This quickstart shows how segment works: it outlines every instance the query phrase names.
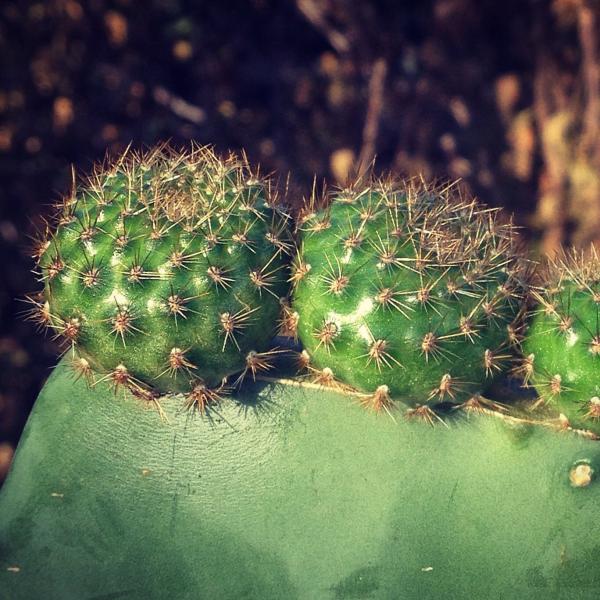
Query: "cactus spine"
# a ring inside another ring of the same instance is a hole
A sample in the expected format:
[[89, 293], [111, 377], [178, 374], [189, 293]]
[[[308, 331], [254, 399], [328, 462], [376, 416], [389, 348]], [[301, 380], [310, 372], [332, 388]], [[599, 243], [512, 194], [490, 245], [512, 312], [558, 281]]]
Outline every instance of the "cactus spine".
[[499, 222], [496, 213], [460, 196], [452, 186], [442, 188], [430, 187], [419, 181], [397, 182], [380, 180], [336, 193], [327, 209], [317, 210], [314, 198], [309, 202], [299, 223], [300, 251], [293, 267], [293, 315], [297, 318], [299, 336], [305, 348], [303, 361], [321, 382], [340, 382], [367, 393], [363, 403], [376, 409], [389, 408], [393, 397], [413, 406], [427, 406], [442, 402], [459, 403], [482, 391], [510, 358], [509, 345], [516, 339], [522, 292], [522, 262], [518, 257], [513, 226]]
[[274, 206], [275, 195], [270, 182], [254, 175], [245, 160], [232, 155], [221, 161], [210, 148], [195, 147], [179, 153], [164, 146], [144, 154], [128, 153], [114, 163], [101, 168], [60, 204], [55, 230], [42, 239], [36, 250], [44, 294], [33, 299], [32, 317], [51, 328], [77, 352], [74, 363], [81, 374], [94, 378], [94, 371], [117, 387], [125, 385], [135, 391], [188, 392], [189, 402], [202, 409], [212, 396], [210, 389], [232, 374], [265, 370], [269, 365], [269, 345], [280, 308], [280, 299], [287, 294], [287, 256], [292, 246], [287, 227], [287, 217]]

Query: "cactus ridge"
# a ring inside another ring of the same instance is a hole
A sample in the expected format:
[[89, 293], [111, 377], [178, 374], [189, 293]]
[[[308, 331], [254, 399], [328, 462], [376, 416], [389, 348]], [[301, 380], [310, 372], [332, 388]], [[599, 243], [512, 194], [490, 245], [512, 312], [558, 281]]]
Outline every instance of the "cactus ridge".
[[127, 152], [114, 162], [103, 165], [58, 205], [55, 223], [50, 224], [33, 251], [44, 292], [31, 297], [30, 319], [48, 327], [78, 353], [74, 363], [79, 375], [92, 380], [96, 371], [117, 388], [122, 385], [141, 391], [152, 389], [162, 392], [189, 392], [201, 409], [214, 400], [216, 392], [202, 393], [207, 386], [218, 386], [230, 374], [266, 370], [273, 355], [269, 346], [283, 299], [288, 294], [288, 257], [293, 247], [286, 214], [275, 206], [277, 194], [271, 181], [252, 172], [245, 158], [231, 155], [221, 160], [211, 148], [195, 146], [181, 152], [162, 146], [146, 153]]
[[318, 209], [320, 200], [314, 194], [306, 203], [298, 221], [299, 252], [292, 266], [293, 305], [288, 311], [288, 321], [294, 322], [305, 350], [299, 360], [319, 383], [330, 384], [335, 381], [365, 392], [364, 404], [378, 410], [391, 408], [396, 397], [413, 406], [429, 406], [442, 402], [461, 403], [484, 388], [511, 360], [511, 345], [518, 339], [526, 267], [519, 255], [514, 228], [510, 222], [501, 222], [496, 211], [467, 198], [454, 186], [429, 185], [420, 180], [371, 179], [334, 193], [327, 208]]
[[524, 381], [525, 386], [535, 388], [542, 401], [559, 410], [563, 417], [565, 425], [600, 433], [600, 378], [598, 374], [600, 355], [600, 258], [592, 245], [589, 253], [575, 250], [564, 251], [554, 258], [547, 260], [540, 273], [538, 285], [534, 286], [531, 293], [536, 307], [530, 311], [530, 324], [523, 343], [524, 359], [517, 369]]

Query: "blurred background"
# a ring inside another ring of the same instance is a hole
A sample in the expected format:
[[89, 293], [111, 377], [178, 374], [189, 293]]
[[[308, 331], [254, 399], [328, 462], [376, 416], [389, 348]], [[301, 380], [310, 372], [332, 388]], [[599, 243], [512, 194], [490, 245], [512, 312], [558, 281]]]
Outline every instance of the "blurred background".
[[245, 149], [251, 161], [290, 177], [298, 198], [309, 191], [314, 176], [342, 183], [349, 173], [377, 158], [375, 170], [461, 180], [480, 200], [512, 211], [534, 253], [552, 253], [561, 242], [584, 246], [600, 237], [600, 3], [595, 0], [380, 0], [230, 0], [222, 2], [207, 0], [4, 0], [0, 1], [0, 457], [0, 483], [35, 397], [56, 360], [57, 352], [50, 337], [42, 338], [19, 314], [25, 307], [18, 299], [39, 286], [30, 272], [29, 242], [53, 202], [70, 189], [72, 165], [83, 173], [109, 153], [170, 139], [176, 145], [191, 140], [214, 144], [218, 151]]

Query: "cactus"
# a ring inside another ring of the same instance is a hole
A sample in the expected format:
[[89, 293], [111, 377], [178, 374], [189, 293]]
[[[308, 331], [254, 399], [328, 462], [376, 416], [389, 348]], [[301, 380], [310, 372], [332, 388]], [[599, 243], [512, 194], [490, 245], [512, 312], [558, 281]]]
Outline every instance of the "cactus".
[[[39, 395], [0, 497], [0, 590], [15, 600], [44, 597], [66, 600], [91, 597], [251, 599], [450, 598], [598, 598], [600, 591], [597, 563], [599, 527], [593, 517], [600, 500], [600, 447], [591, 432], [574, 432], [551, 420], [533, 420], [492, 410], [470, 396], [483, 391], [510, 358], [509, 344], [518, 341], [526, 272], [516, 250], [513, 228], [473, 201], [455, 200], [453, 190], [378, 181], [339, 192], [328, 209], [318, 210], [313, 201], [298, 219], [301, 246], [288, 273], [287, 255], [294, 249], [285, 218], [273, 205], [268, 181], [251, 176], [244, 160], [216, 158], [210, 150], [195, 148], [184, 154], [161, 149], [146, 155], [129, 155], [101, 170], [62, 204], [56, 231], [41, 240], [36, 253], [45, 287], [42, 297], [33, 299], [31, 318], [52, 328], [78, 356], [64, 356]], [[283, 304], [280, 326], [305, 342], [300, 359], [316, 380], [241, 377], [269, 369], [275, 351], [267, 346]], [[590, 331], [596, 267], [564, 265], [565, 276], [555, 285], [556, 307], [588, 311], [572, 318]], [[446, 428], [398, 419], [382, 419], [362, 407], [390, 410], [394, 397], [413, 405], [431, 423], [439, 411], [452, 425]], [[223, 398], [217, 410], [208, 410], [233, 373], [241, 373], [234, 399]], [[536, 335], [537, 319], [556, 317], [542, 302], [524, 345], [538, 343], [547, 328]], [[180, 392], [206, 417], [194, 419], [181, 409]], [[155, 400], [160, 391], [161, 420], [138, 397]], [[291, 307], [286, 297], [290, 281], [295, 289]], [[591, 376], [591, 361], [580, 373]], [[118, 398], [110, 387], [124, 388]]]
[[562, 414], [566, 425], [592, 431], [600, 435], [600, 345], [600, 258], [592, 246], [590, 254], [576, 251], [563, 252], [553, 259], [547, 261], [540, 275], [540, 284], [531, 290], [536, 306], [532, 311], [530, 324], [523, 342], [524, 359], [518, 370], [523, 377], [525, 386], [534, 386], [542, 400]]
[[287, 294], [287, 255], [292, 247], [285, 214], [274, 206], [275, 195], [270, 182], [253, 174], [245, 160], [232, 155], [221, 161], [209, 147], [195, 147], [179, 153], [164, 146], [146, 153], [127, 153], [114, 163], [102, 167], [59, 205], [56, 230], [40, 239], [35, 252], [44, 286], [42, 297], [33, 297], [32, 318], [48, 326], [77, 353], [73, 363], [80, 375], [110, 382], [115, 388], [124, 385], [143, 395], [156, 392], [188, 392], [188, 402], [202, 410], [224, 378], [234, 374], [269, 369], [270, 344], [280, 310], [280, 299]]
[[523, 279], [523, 264], [517, 255], [514, 229], [510, 223], [501, 223], [493, 211], [461, 198], [454, 187], [430, 187], [421, 182], [372, 181], [337, 193], [326, 210], [316, 210], [314, 198], [309, 202], [299, 223], [300, 249], [291, 274], [294, 284], [292, 317], [297, 321], [298, 335], [305, 348], [303, 360], [319, 382], [344, 384], [365, 392], [364, 404], [376, 409], [389, 408], [396, 397], [410, 405], [424, 408], [442, 402], [460, 403], [481, 392], [511, 358], [509, 345], [517, 338]]
[[599, 541], [600, 445], [584, 437], [495, 416], [453, 410], [449, 428], [401, 419], [380, 418], [344, 394], [307, 384], [247, 384], [237, 394], [236, 401], [225, 399], [211, 421], [182, 413], [177, 397], [162, 401], [169, 421], [162, 421], [127, 392], [116, 397], [103, 385], [88, 389], [83, 380], [75, 381], [66, 358], [53, 373], [34, 408], [0, 499], [0, 596], [14, 600], [87, 598], [253, 600], [308, 600], [484, 598], [515, 600], [594, 600], [600, 597]]

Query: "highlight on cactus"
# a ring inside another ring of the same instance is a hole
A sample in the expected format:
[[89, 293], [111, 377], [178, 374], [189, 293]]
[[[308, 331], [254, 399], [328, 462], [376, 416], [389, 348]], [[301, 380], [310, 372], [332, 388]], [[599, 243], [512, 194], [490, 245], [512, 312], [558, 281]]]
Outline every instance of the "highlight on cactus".
[[186, 392], [190, 405], [202, 409], [219, 395], [223, 380], [234, 374], [267, 370], [274, 352], [270, 347], [282, 301], [288, 290], [287, 262], [292, 248], [287, 216], [280, 207], [273, 183], [252, 172], [246, 160], [232, 154], [221, 160], [209, 147], [192, 146], [180, 152], [164, 145], [147, 152], [127, 152], [114, 162], [102, 165], [58, 205], [56, 220], [36, 246], [35, 255], [44, 291], [32, 299], [31, 318], [48, 327], [74, 351], [73, 365], [79, 373], [94, 382], [106, 380], [116, 388], [125, 386], [142, 395], [164, 392]]
[[514, 228], [510, 222], [503, 222], [495, 212], [462, 195], [456, 186], [434, 186], [421, 180], [397, 181], [390, 178], [359, 182], [332, 195], [326, 207], [319, 209], [314, 194], [307, 203], [298, 224], [299, 252], [293, 266], [293, 314], [297, 316], [298, 335], [305, 348], [304, 362], [318, 381], [338, 382], [365, 393], [364, 404], [376, 409], [389, 408], [396, 398], [412, 406], [425, 407], [443, 402], [461, 403], [480, 393], [511, 362], [511, 346], [519, 334], [523, 288], [526, 281], [525, 264], [519, 254]]
[[527, 332], [523, 341], [524, 360], [518, 369], [526, 386], [535, 387], [541, 401], [562, 414], [565, 426], [591, 431], [600, 436], [600, 291], [600, 258], [593, 245], [589, 251], [568, 250], [546, 261], [538, 276], [538, 285], [532, 288], [532, 298], [535, 303]]

